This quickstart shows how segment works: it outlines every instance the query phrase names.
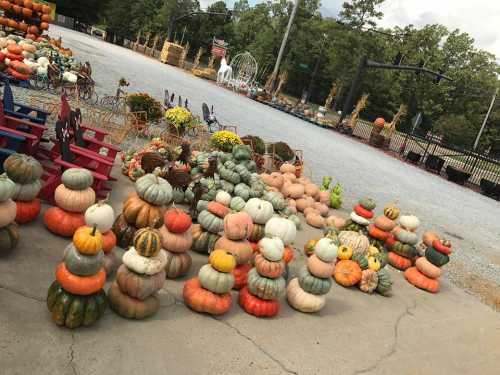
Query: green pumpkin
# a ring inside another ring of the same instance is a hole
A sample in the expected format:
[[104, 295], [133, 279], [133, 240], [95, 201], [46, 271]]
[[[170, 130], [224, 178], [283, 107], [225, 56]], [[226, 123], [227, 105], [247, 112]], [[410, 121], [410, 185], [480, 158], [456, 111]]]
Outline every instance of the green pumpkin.
[[241, 197], [243, 200], [248, 201], [250, 197], [250, 189], [246, 184], [242, 183], [238, 184], [237, 184], [234, 189], [234, 195]]
[[323, 229], [323, 233], [324, 237], [326, 237], [332, 239], [338, 247], [340, 245], [338, 237], [339, 231], [334, 227], [326, 227]]
[[52, 314], [52, 319], [57, 325], [69, 328], [76, 328], [82, 326], [89, 326], [93, 324], [102, 317], [107, 306], [107, 300], [105, 292], [102, 289], [97, 293], [87, 296], [78, 296], [65, 291], [57, 281], [54, 281], [49, 289], [47, 297], [47, 305], [48, 309]]
[[229, 160], [224, 163], [223, 164], [224, 167], [230, 170], [234, 170], [236, 166], [236, 164], [231, 160]]
[[352, 256], [352, 260], [358, 263], [358, 264], [362, 270], [364, 270], [368, 269], [368, 260], [365, 255], [364, 255], [360, 253], [354, 252]]
[[449, 256], [438, 251], [431, 246], [429, 247], [428, 247], [425, 253], [425, 256], [429, 262], [438, 267], [441, 267], [445, 265], [449, 262]]
[[235, 185], [240, 183], [241, 181], [240, 175], [236, 172], [223, 167], [224, 168], [219, 168], [219, 174], [221, 178]]
[[286, 282], [283, 277], [279, 277], [275, 279], [266, 278], [258, 274], [256, 268], [252, 268], [248, 273], [247, 283], [248, 291], [253, 295], [262, 299], [267, 300], [275, 300], [279, 299], [284, 296], [286, 289]]
[[264, 225], [257, 224], [253, 224], [253, 228], [252, 231], [247, 239], [251, 242], [257, 243], [258, 242], [265, 236], [265, 229]]
[[326, 278], [320, 278], [316, 277], [309, 272], [307, 266], [303, 266], [300, 271], [299, 276], [299, 284], [302, 289], [308, 293], [316, 295], [323, 295], [327, 294], [330, 290], [332, 285], [332, 277]]
[[191, 187], [188, 187], [185, 192], [184, 194], [185, 200], [185, 202], [189, 204], [192, 203], [192, 202], [194, 198], [194, 194]]
[[343, 229], [343, 231], [348, 231], [359, 232], [364, 235], [367, 236], [368, 236], [368, 231], [367, 227], [360, 225], [356, 223], [351, 220], [346, 221], [346, 225]]
[[240, 164], [237, 164], [235, 168], [235, 172], [237, 172], [240, 176], [241, 180], [245, 182], [249, 182], [251, 178], [252, 174], [251, 173], [244, 165]]
[[177, 204], [181, 204], [183, 203], [185, 199], [185, 195], [183, 190], [178, 188], [174, 188], [173, 190], [173, 194], [172, 198], [173, 202]]
[[85, 190], [93, 185], [93, 177], [90, 171], [86, 169], [80, 168], [71, 168], [66, 170], [63, 174], [61, 178], [61, 182], [69, 189], [74, 190]]
[[213, 214], [206, 210], [199, 212], [198, 218], [198, 222], [203, 228], [204, 229], [212, 233], [218, 233], [223, 231], [224, 227], [224, 223], [222, 219]]
[[376, 253], [375, 258], [377, 258], [381, 265], [381, 268], [384, 268], [388, 263], [388, 257], [387, 253], [383, 252], [381, 252], [377, 254]]
[[222, 180], [221, 183], [221, 189], [230, 194], [232, 194], [234, 190], [234, 185], [228, 181]]
[[223, 294], [227, 293], [231, 291], [235, 283], [234, 276], [230, 273], [226, 273], [220, 272], [214, 269], [210, 264], [205, 264], [200, 270], [198, 274], [199, 280], [202, 287], [214, 293], [219, 294]]
[[196, 168], [192, 168], [190, 172], [190, 175], [193, 177], [197, 175], [202, 173], [203, 171], [198, 167], [194, 167]]
[[232, 154], [229, 153], [219, 152], [216, 154], [221, 163], [225, 164], [228, 161], [234, 161]]
[[30, 156], [23, 154], [16, 154], [10, 155], [4, 162], [3, 166], [7, 175], [13, 182], [21, 184], [28, 184], [40, 179], [42, 177], [43, 171], [41, 164], [37, 160]]
[[103, 267], [104, 261], [104, 253], [101, 251], [95, 255], [84, 255], [79, 252], [71, 242], [66, 248], [64, 252], [63, 259], [65, 264], [68, 271], [75, 275], [82, 276], [91, 276], [95, 274]]
[[359, 204], [365, 209], [371, 211], [375, 209], [376, 208], [376, 204], [374, 200], [366, 197], [359, 200]]
[[9, 253], [16, 248], [19, 240], [19, 230], [18, 225], [14, 222], [4, 227], [0, 228], [0, 256], [4, 255]]
[[370, 245], [375, 247], [381, 251], [383, 251], [384, 247], [384, 242], [380, 240], [369, 237], [370, 241]]
[[392, 251], [401, 256], [411, 259], [417, 256], [417, 251], [414, 245], [404, 244], [398, 241], [396, 241], [392, 247]]
[[206, 192], [207, 193], [202, 194], [201, 198], [202, 200], [211, 201], [215, 200], [216, 194], [217, 194], [217, 190], [215, 189], [211, 189]]
[[248, 171], [252, 172], [256, 172], [257, 170], [257, 164], [252, 160], [245, 160], [247, 161], [242, 161], [241, 164], [242, 164], [246, 167]]
[[298, 215], [293, 214], [293, 215], [288, 216], [288, 219], [294, 223], [298, 231], [302, 229], [302, 222]]
[[197, 204], [197, 211], [200, 212], [206, 210], [208, 205], [209, 201], [203, 200], [200, 199]]
[[391, 292], [393, 283], [389, 272], [386, 268], [382, 268], [377, 272], [378, 278], [378, 282], [376, 290], [376, 292], [384, 296], [389, 296]]
[[40, 179], [28, 184], [23, 184], [23, 185], [16, 183], [14, 188], [14, 192], [12, 196], [12, 200], [28, 202], [35, 200], [38, 195], [42, 187], [42, 183]]
[[193, 234], [192, 250], [198, 253], [202, 254], [207, 255], [214, 250], [215, 244], [220, 237], [218, 234], [211, 233], [206, 231], [202, 231], [197, 234]]
[[15, 189], [15, 183], [11, 180], [10, 180], [6, 174], [2, 174], [1, 176], [0, 174], [0, 202], [3, 202], [13, 198], [14, 193]]
[[153, 174], [147, 174], [136, 181], [135, 186], [136, 191], [141, 198], [151, 204], [159, 206], [166, 205], [172, 200], [173, 191], [171, 185], [165, 180]]
[[287, 205], [287, 204], [282, 194], [277, 192], [267, 192], [263, 195], [262, 199], [267, 201], [271, 203], [272, 204], [275, 211], [280, 211], [284, 209]]
[[236, 196], [231, 199], [229, 207], [233, 210], [236, 211], [240, 212], [241, 211], [245, 208], [246, 203], [244, 199], [238, 196]]
[[252, 155], [252, 151], [250, 147], [247, 145], [235, 145], [233, 148], [232, 153], [232, 157], [233, 155], [234, 159], [239, 161], [250, 160]]

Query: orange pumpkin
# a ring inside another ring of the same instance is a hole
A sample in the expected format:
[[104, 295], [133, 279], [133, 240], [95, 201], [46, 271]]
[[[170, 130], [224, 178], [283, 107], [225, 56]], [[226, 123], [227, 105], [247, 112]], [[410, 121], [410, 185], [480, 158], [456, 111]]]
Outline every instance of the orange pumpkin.
[[289, 246], [285, 246], [284, 250], [283, 261], [287, 264], [288, 264], [292, 261], [294, 257], [294, 253], [292, 248]]
[[41, 8], [42, 13], [45, 14], [50, 14], [51, 11], [51, 7], [47, 5], [43, 4]]
[[219, 202], [218, 202], [213, 201], [209, 202], [207, 206], [207, 210], [214, 215], [219, 216], [217, 217], [224, 218], [229, 212], [230, 214], [230, 209]]
[[306, 222], [313, 227], [321, 229], [324, 228], [326, 222], [324, 218], [318, 214], [310, 213], [310, 214], [306, 216]]
[[388, 252], [388, 261], [390, 265], [399, 270], [404, 271], [410, 267], [412, 266], [412, 261], [409, 259], [401, 256], [393, 252]]
[[18, 24], [15, 20], [11, 19], [9, 19], [8, 22], [8, 26], [11, 28], [16, 29], [18, 28]]
[[62, 287], [62, 288], [68, 292], [79, 295], [88, 295], [96, 293], [104, 286], [106, 279], [106, 273], [102, 267], [97, 274], [90, 276], [85, 276], [85, 277], [74, 275], [68, 271], [64, 263], [60, 263], [56, 269], [56, 279]]
[[246, 286], [247, 282], [247, 277], [248, 273], [252, 267], [253, 266], [247, 263], [240, 266], [237, 266], [232, 272], [232, 274], [235, 280], [235, 285], [234, 283], [233, 289], [238, 290]]
[[248, 313], [255, 316], [260, 317], [271, 317], [275, 316], [279, 313], [280, 307], [279, 301], [273, 300], [264, 300], [252, 295], [245, 286], [239, 293], [239, 297], [238, 301], [240, 306]]
[[38, 28], [35, 26], [30, 26], [28, 29], [28, 33], [32, 34], [37, 35], [39, 32]]
[[4, 0], [0, 2], [0, 7], [4, 10], [10, 10], [11, 6], [11, 5], [10, 1]]
[[17, 55], [21, 55], [23, 51], [22, 47], [21, 47], [16, 44], [12, 43], [7, 46], [7, 51], [12, 54]]
[[49, 23], [45, 22], [42, 22], [40, 25], [40, 29], [43, 30], [48, 30], [49, 28]]
[[261, 276], [273, 279], [280, 277], [283, 273], [285, 269], [285, 262], [281, 261], [275, 262], [269, 261], [263, 256], [261, 254], [257, 254], [254, 261], [256, 270]]
[[39, 199], [32, 200], [34, 201], [26, 202], [16, 201], [17, 210], [16, 217], [15, 221], [19, 224], [24, 224], [32, 221], [36, 219], [40, 213], [41, 209], [41, 204]]
[[390, 232], [393, 230], [396, 225], [396, 223], [392, 220], [388, 218], [385, 215], [381, 215], [376, 218], [375, 218], [374, 222], [375, 226], [381, 230], [386, 232]]
[[123, 209], [123, 214], [126, 220], [129, 224], [133, 225], [138, 229], [146, 227], [151, 227], [158, 228], [163, 225], [164, 215], [166, 208], [162, 206], [154, 206], [143, 200], [135, 193], [132, 193], [126, 201], [125, 201]]
[[23, 21], [18, 24], [19, 31], [20, 30], [24, 32], [26, 32], [28, 28], [28, 25]]
[[49, 15], [51, 14], [43, 14], [41, 18], [42, 21], [48, 23], [50, 23], [52, 20], [51, 16]]
[[238, 212], [240, 213], [229, 214], [225, 216], [224, 221], [224, 235], [231, 240], [242, 240], [248, 238], [252, 234], [253, 228], [253, 223], [252, 219], [248, 213], [244, 212]]
[[103, 252], [106, 254], [110, 253], [116, 245], [117, 241], [117, 240], [116, 236], [112, 230], [102, 234], [103, 248]]
[[316, 197], [319, 192], [319, 188], [315, 184], [309, 183], [304, 186], [305, 194], [310, 196], [314, 198], [316, 198]]
[[26, 8], [31, 9], [33, 8], [33, 1], [31, 0], [24, 0], [23, 2], [23, 6]]
[[297, 210], [301, 212], [305, 212], [305, 209], [314, 205], [314, 200], [305, 198], [301, 198], [296, 200], [296, 204]]
[[359, 283], [362, 277], [362, 271], [360, 267], [357, 262], [350, 260], [341, 260], [336, 264], [334, 273], [334, 277], [337, 283], [345, 287], [350, 287], [355, 285]]
[[411, 284], [419, 288], [427, 291], [433, 293], [437, 293], [439, 290], [440, 284], [437, 279], [432, 279], [422, 274], [416, 267], [412, 267], [407, 269], [404, 273], [406, 280]]
[[40, 12], [42, 9], [42, 4], [35, 2], [33, 2], [33, 10], [37, 12]]
[[234, 241], [229, 239], [225, 236], [222, 236], [215, 244], [215, 248], [223, 250], [230, 253], [234, 256], [236, 260], [238, 265], [242, 265], [248, 263], [252, 256], [253, 252], [252, 248], [248, 240]]
[[386, 241], [390, 234], [390, 233], [378, 228], [373, 224], [369, 224], [368, 227], [368, 232], [371, 237], [378, 239], [382, 241]]
[[287, 197], [289, 197], [295, 199], [301, 198], [304, 194], [305, 190], [303, 185], [295, 183], [293, 183], [284, 187], [283, 192], [283, 194]]
[[22, 15], [27, 18], [31, 18], [32, 14], [33, 13], [31, 9], [27, 8], [22, 8]]
[[190, 216], [185, 212], [176, 208], [171, 208], [165, 213], [164, 217], [164, 221], [165, 225], [170, 232], [175, 233], [183, 233], [189, 230], [192, 224], [192, 220]]
[[16, 14], [21, 14], [23, 8], [17, 4], [12, 6], [12, 11]]
[[439, 239], [439, 237], [435, 232], [431, 231], [426, 231], [423, 235], [423, 241], [427, 247], [433, 246], [432, 245], [433, 241]]
[[85, 225], [84, 214], [80, 213], [74, 213], [68, 212], [63, 210], [58, 207], [52, 207], [47, 210], [44, 215], [44, 223], [49, 230], [54, 233], [61, 236], [66, 237], [72, 237], [76, 230], [80, 227]]
[[221, 315], [228, 311], [231, 307], [232, 300], [230, 292], [220, 295], [212, 292], [202, 287], [198, 278], [193, 278], [185, 282], [183, 290], [183, 297], [186, 304], [188, 306], [195, 311], [215, 315]]
[[293, 164], [289, 163], [283, 163], [280, 167], [280, 172], [284, 174], [286, 173], [290, 173], [295, 175], [296, 171], [296, 167]]

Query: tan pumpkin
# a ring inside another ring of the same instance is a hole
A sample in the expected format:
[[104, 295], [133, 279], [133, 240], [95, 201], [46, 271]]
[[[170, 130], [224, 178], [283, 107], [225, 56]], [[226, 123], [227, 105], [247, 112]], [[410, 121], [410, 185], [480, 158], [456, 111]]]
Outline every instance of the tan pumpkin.
[[298, 211], [303, 212], [304, 212], [305, 209], [309, 207], [313, 207], [314, 203], [315, 202], [310, 199], [305, 198], [301, 198], [296, 200], [296, 206]]
[[425, 231], [423, 235], [423, 240], [424, 244], [428, 247], [432, 246], [432, 244], [434, 240], [440, 240], [439, 235], [432, 231]]
[[303, 212], [304, 216], [306, 216], [310, 214], [313, 214], [320, 215], [320, 213], [317, 209], [312, 206], [310, 207], [306, 207]]
[[320, 259], [314, 254], [307, 259], [307, 266], [310, 273], [316, 277], [321, 278], [329, 278], [333, 275], [335, 268], [334, 262], [325, 262]]
[[317, 214], [312, 213], [306, 216], [306, 222], [310, 225], [316, 228], [320, 229], [324, 228], [325, 224], [325, 219], [321, 216]]
[[241, 240], [245, 239], [250, 236], [253, 230], [253, 224], [252, 219], [248, 213], [244, 212], [238, 212], [240, 213], [229, 214], [225, 216], [224, 221], [224, 233], [226, 237], [232, 240]]
[[54, 195], [54, 199], [57, 206], [62, 209], [66, 211], [77, 213], [85, 213], [85, 211], [95, 203], [96, 199], [96, 194], [92, 188], [88, 188], [84, 190], [72, 190], [67, 188], [62, 184], [57, 187]]
[[275, 172], [271, 173], [269, 178], [267, 184], [268, 185], [275, 188], [279, 190], [282, 188], [284, 182], [284, 178], [282, 174], [278, 172]]
[[352, 231], [343, 231], [339, 233], [338, 238], [341, 245], [348, 246], [352, 248], [354, 253], [364, 254], [370, 245], [369, 241], [367, 237], [359, 233]]
[[319, 189], [316, 184], [310, 183], [309, 183], [304, 186], [305, 190], [305, 194], [310, 196], [314, 198], [316, 198], [317, 194], [319, 193]]
[[159, 231], [161, 238], [162, 248], [170, 252], [175, 253], [184, 253], [188, 251], [191, 247], [193, 243], [193, 237], [191, 231], [187, 231], [183, 233], [178, 234], [172, 233], [165, 227], [167, 226], [162, 226]]
[[178, 253], [178, 254], [167, 251], [167, 263], [165, 267], [166, 278], [171, 279], [176, 279], [185, 276], [188, 272], [191, 266], [192, 262], [191, 256], [187, 253]]
[[296, 166], [290, 163], [283, 163], [280, 167], [280, 172], [284, 174], [287, 173], [294, 174], [295, 176], [296, 170]]
[[310, 179], [305, 177], [301, 177], [297, 179], [297, 183], [298, 183], [305, 186], [306, 185], [310, 183], [311, 183]]
[[17, 211], [17, 206], [15, 202], [10, 199], [7, 200], [3, 202], [0, 202], [0, 228], [4, 227], [14, 222], [16, 217]]
[[143, 200], [135, 193], [132, 193], [126, 201], [125, 201], [123, 209], [123, 214], [126, 220], [129, 224], [133, 225], [138, 229], [148, 227], [160, 228], [163, 224], [166, 207], [162, 206], [154, 206]]
[[235, 258], [238, 265], [242, 265], [248, 263], [252, 256], [253, 252], [252, 248], [250, 244], [247, 240], [235, 241], [229, 239], [225, 236], [222, 236], [214, 245], [215, 249], [220, 249], [232, 254]]
[[295, 183], [293, 183], [288, 185], [283, 189], [283, 193], [285, 197], [289, 197], [293, 199], [297, 199], [301, 198], [304, 194], [305, 190], [303, 185]]
[[269, 185], [268, 183], [270, 180], [270, 175], [266, 173], [262, 173], [261, 175], [260, 173], [260, 176], [263, 182], [267, 185]]
[[116, 281], [122, 293], [142, 301], [146, 299], [160, 290], [161, 290], [165, 282], [165, 271], [150, 276], [137, 274], [131, 271], [123, 264], [119, 268], [116, 275]]
[[319, 202], [325, 204], [325, 205], [329, 205], [330, 203], [330, 192], [328, 191], [320, 191], [319, 193], [318, 191], [317, 197], [316, 197]]
[[376, 271], [371, 269], [367, 269], [362, 271], [362, 276], [359, 285], [360, 290], [366, 293], [373, 293], [377, 287], [378, 283], [378, 275]]
[[283, 176], [286, 182], [287, 181], [288, 181], [292, 183], [296, 181], [296, 177], [294, 173], [284, 173]]
[[285, 263], [283, 260], [275, 262], [267, 260], [265, 257], [260, 254], [256, 254], [254, 261], [254, 264], [257, 271], [261, 276], [273, 279], [280, 277], [283, 273], [285, 269]]
[[423, 274], [415, 267], [410, 267], [403, 273], [408, 282], [415, 286], [419, 288], [427, 291], [431, 293], [436, 293], [439, 291], [440, 285], [439, 281], [436, 279], [432, 279], [428, 277]]
[[421, 257], [416, 260], [415, 265], [418, 270], [423, 274], [429, 278], [433, 279], [437, 279], [441, 276], [442, 272], [441, 268], [440, 268], [436, 266], [430, 262], [424, 257]]
[[341, 229], [346, 226], [346, 220], [343, 218], [333, 215], [326, 218], [325, 223], [326, 226], [329, 227], [333, 227], [337, 229]]
[[324, 306], [326, 302], [326, 295], [316, 295], [309, 293], [305, 291], [300, 287], [298, 278], [292, 279], [287, 287], [286, 294], [289, 305], [295, 309], [301, 312], [308, 313], [312, 313], [320, 311]]
[[329, 212], [329, 207], [326, 205], [319, 202], [315, 202], [313, 206], [320, 214], [321, 216], [326, 217], [328, 216]]
[[395, 228], [396, 224], [395, 222], [384, 215], [381, 215], [374, 219], [374, 225], [379, 229], [386, 232], [390, 232]]

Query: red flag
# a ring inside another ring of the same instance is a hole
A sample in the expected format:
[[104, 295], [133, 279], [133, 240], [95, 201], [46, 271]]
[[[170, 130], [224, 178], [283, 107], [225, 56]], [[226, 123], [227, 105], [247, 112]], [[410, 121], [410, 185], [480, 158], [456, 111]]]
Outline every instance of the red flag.
[[71, 112], [71, 109], [67, 100], [67, 97], [65, 93], [64, 92], [61, 96], [61, 110], [59, 116], [60, 119], [64, 121], [67, 120], [69, 121], [69, 117]]

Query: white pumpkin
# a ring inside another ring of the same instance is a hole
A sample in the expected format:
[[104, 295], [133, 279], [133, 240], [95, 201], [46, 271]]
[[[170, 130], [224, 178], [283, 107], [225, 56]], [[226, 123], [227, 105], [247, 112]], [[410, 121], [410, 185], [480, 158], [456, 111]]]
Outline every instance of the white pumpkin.
[[368, 226], [370, 223], [371, 222], [367, 219], [361, 216], [356, 214], [355, 212], [351, 212], [350, 216], [352, 221], [360, 225], [364, 226]]
[[338, 251], [338, 247], [332, 239], [326, 237], [319, 240], [316, 244], [314, 248], [314, 252], [317, 257], [324, 262], [329, 263], [333, 262], [337, 257]]
[[104, 201], [99, 201], [98, 203], [93, 205], [86, 210], [85, 215], [85, 221], [87, 226], [92, 227], [96, 225], [98, 230], [102, 233], [108, 232], [113, 226], [115, 218], [115, 214], [113, 208]]
[[291, 220], [279, 217], [273, 217], [266, 223], [265, 228], [265, 233], [266, 237], [276, 237], [280, 238], [285, 245], [290, 245], [295, 241], [297, 229], [295, 223]]
[[420, 222], [419, 218], [413, 215], [404, 215], [400, 217], [400, 225], [406, 229], [410, 231], [414, 231], [420, 226]]
[[273, 205], [270, 202], [262, 200], [258, 198], [252, 198], [247, 202], [243, 211], [249, 214], [255, 224], [258, 224], [262, 225], [266, 224], [268, 220], [272, 218], [274, 211]]
[[283, 242], [280, 238], [276, 237], [271, 238], [265, 237], [258, 244], [260, 252], [265, 259], [271, 262], [277, 262], [282, 260], [284, 255], [284, 246]]
[[134, 247], [131, 247], [128, 251], [124, 253], [123, 258], [123, 262], [127, 268], [136, 273], [141, 274], [150, 275], [154, 275], [160, 272], [164, 269], [167, 264], [167, 255], [165, 250], [160, 250], [160, 252], [157, 256], [153, 257], [145, 257], [137, 253]]
[[231, 200], [231, 196], [230, 194], [222, 190], [217, 192], [215, 200], [216, 200], [216, 202], [220, 203], [227, 207], [230, 205]]
[[396, 237], [400, 242], [411, 245], [416, 245], [418, 242], [418, 237], [416, 233], [411, 232], [403, 229], [396, 232]]

